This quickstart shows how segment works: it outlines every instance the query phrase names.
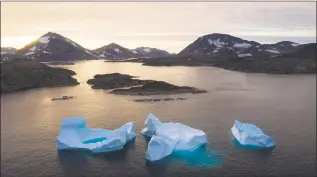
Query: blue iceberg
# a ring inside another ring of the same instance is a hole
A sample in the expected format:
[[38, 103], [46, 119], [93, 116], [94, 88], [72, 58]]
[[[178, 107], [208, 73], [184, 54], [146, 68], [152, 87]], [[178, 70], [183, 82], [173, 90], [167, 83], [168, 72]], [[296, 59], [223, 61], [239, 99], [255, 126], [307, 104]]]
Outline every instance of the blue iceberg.
[[266, 148], [271, 148], [276, 146], [276, 145], [272, 138], [264, 134], [262, 130], [256, 126], [252, 124], [246, 123], [242, 123], [237, 120], [235, 120], [235, 124], [234, 125], [231, 129], [231, 131], [235, 139], [236, 140], [237, 140], [240, 145], [244, 147], [257, 148], [261, 148], [259, 149]]
[[205, 133], [201, 130], [195, 129], [183, 124], [170, 122], [171, 123], [162, 123], [154, 114], [150, 113], [147, 118], [145, 122], [146, 127], [141, 130], [141, 134], [151, 137], [146, 154], [146, 159], [150, 161], [154, 161], [162, 159], [170, 155], [174, 151], [193, 151], [203, 145], [207, 143], [207, 138]]
[[129, 141], [133, 140], [135, 137], [135, 130], [133, 122], [130, 122], [125, 124], [119, 128], [114, 130], [110, 130], [98, 128], [88, 128], [85, 119], [80, 117], [74, 117], [70, 118], [66, 118], [61, 121], [61, 128], [60, 133], [57, 137], [57, 150], [65, 150], [69, 149], [73, 150], [77, 149], [88, 150], [94, 153], [107, 152], [118, 150], [122, 149], [125, 144]]

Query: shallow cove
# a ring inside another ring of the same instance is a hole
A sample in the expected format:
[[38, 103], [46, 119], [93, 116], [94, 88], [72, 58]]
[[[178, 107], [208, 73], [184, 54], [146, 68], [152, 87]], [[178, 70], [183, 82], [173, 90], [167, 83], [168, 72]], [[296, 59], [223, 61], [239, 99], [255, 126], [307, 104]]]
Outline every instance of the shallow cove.
[[[312, 176], [316, 174], [315, 168], [316, 152], [316, 75], [283, 75], [251, 74], [228, 71], [222, 69], [210, 67], [153, 67], [143, 66], [138, 63], [112, 63], [100, 61], [88, 61], [65, 66], [78, 74], [74, 76], [81, 84], [73, 87], [43, 88], [22, 91], [1, 95], [1, 176], [11, 177], [30, 176], [34, 177], [53, 176], [87, 176], [94, 177], [101, 176], [116, 177], [120, 176], [145, 177], [155, 176], [162, 177], [171, 177], [178, 176], [187, 177], [234, 176]], [[211, 166], [198, 166], [191, 163], [179, 162], [163, 164], [150, 164], [146, 162], [145, 157], [147, 142], [139, 132], [144, 126], [144, 121], [150, 111], [159, 117], [162, 122], [179, 122], [194, 128], [202, 130], [207, 134], [208, 140], [207, 148], [221, 157], [221, 165]], [[130, 121], [135, 122], [136, 136], [135, 142], [114, 153], [93, 155], [80, 152], [57, 152], [56, 147], [56, 137], [59, 132], [61, 119], [76, 116], [85, 117], [90, 127], [95, 127], [113, 130]], [[197, 95], [187, 94], [175, 95], [175, 97], [187, 97], [187, 101], [176, 101], [156, 102], [152, 104], [134, 102], [130, 100], [145, 98], [141, 96], [126, 96], [110, 94], [103, 90], [92, 89], [86, 82], [96, 74], [111, 73], [115, 72], [138, 76], [142, 79], [162, 80], [172, 84], [190, 86], [207, 90], [209, 92]], [[274, 139], [277, 145], [271, 152], [263, 152], [244, 150], [237, 148], [228, 136], [228, 132], [236, 119], [255, 124]], [[75, 98], [65, 101], [51, 101], [51, 98], [70, 94]]]

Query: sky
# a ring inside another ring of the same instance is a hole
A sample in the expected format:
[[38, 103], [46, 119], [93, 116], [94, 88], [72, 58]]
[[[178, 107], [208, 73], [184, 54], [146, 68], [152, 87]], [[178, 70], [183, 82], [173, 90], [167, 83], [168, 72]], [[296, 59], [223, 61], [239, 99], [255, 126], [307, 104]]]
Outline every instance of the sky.
[[214, 33], [225, 33], [248, 40], [253, 40], [262, 43], [272, 43], [284, 40], [288, 40], [300, 43], [316, 42], [316, 2], [1, 2], [1, 47], [11, 47], [20, 48], [50, 31], [55, 32], [67, 37], [88, 49], [98, 48], [113, 42], [127, 48], [134, 48], [142, 46], [153, 47], [166, 50], [172, 53], [177, 53], [199, 37], [203, 35]]

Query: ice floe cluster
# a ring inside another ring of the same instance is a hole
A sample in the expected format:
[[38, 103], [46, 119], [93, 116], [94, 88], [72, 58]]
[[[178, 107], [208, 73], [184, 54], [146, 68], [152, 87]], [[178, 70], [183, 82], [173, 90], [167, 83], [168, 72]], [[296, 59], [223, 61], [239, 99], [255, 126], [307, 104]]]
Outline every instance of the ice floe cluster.
[[[80, 117], [73, 117], [69, 118], [66, 118], [61, 121], [61, 128], [60, 133], [57, 137], [57, 150], [72, 150], [79, 149], [88, 150], [94, 153], [107, 152], [123, 149], [124, 145], [135, 138], [135, 132], [134, 123], [130, 122], [125, 124], [119, 128], [114, 130], [110, 130], [98, 128], [88, 128], [85, 119]], [[160, 160], [170, 155], [174, 152], [192, 152], [207, 143], [207, 136], [202, 130], [196, 129], [180, 123], [169, 122], [165, 123], [161, 122], [154, 114], [150, 113], [145, 121], [145, 128], [142, 129], [140, 133], [145, 136], [151, 138], [148, 144], [146, 154], [146, 159], [150, 161], [155, 161]], [[261, 129], [254, 125], [249, 123], [242, 123], [236, 120], [231, 130], [231, 132], [235, 140], [241, 145], [246, 147], [267, 148], [275, 147], [275, 143], [272, 138], [266, 135]]]

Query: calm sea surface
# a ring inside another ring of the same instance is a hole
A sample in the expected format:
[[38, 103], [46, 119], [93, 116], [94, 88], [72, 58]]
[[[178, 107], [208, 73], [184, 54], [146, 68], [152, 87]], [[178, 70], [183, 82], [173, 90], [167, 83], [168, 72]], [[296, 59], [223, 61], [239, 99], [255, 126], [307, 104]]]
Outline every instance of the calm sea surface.
[[[81, 84], [73, 87], [49, 88], [40, 88], [1, 95], [1, 176], [8, 177], [75, 176], [86, 176], [93, 177], [97, 176], [116, 177], [127, 176], [132, 177], [155, 176], [161, 177], [178, 176], [184, 177], [191, 176], [199, 177], [210, 176], [316, 176], [316, 75], [284, 75], [250, 74], [229, 71], [211, 67], [155, 67], [143, 66], [137, 63], [108, 63], [101, 61], [87, 61], [64, 67], [72, 69], [77, 73], [76, 77]], [[93, 155], [85, 152], [57, 152], [56, 147], [56, 140], [60, 127], [60, 122], [64, 117], [81, 116], [87, 119], [89, 127], [114, 129], [129, 121], [134, 121], [137, 135], [135, 141], [128, 144], [123, 150], [114, 153]], [[145, 159], [145, 153], [147, 146], [147, 141], [139, 133], [144, 126], [144, 121], [150, 111], [166, 122], [179, 122], [204, 131], [208, 137], [208, 144], [197, 152], [193, 154], [176, 154], [158, 163], [148, 163]], [[139, 103], [131, 101], [141, 97], [137, 96], [121, 96], [109, 94], [104, 90], [93, 90], [85, 82], [96, 74], [112, 73], [115, 72], [134, 75], [144, 79], [150, 79], [166, 81], [178, 85], [186, 85], [208, 90], [206, 94], [190, 95], [192, 94], [169, 96], [173, 98], [184, 97], [189, 100], [151, 103]], [[235, 119], [252, 123], [260, 127], [266, 133], [273, 138], [277, 145], [272, 151], [257, 151], [242, 149], [234, 144], [229, 133]], [[75, 96], [74, 99], [62, 101], [51, 101], [51, 97], [59, 97], [65, 95]]]

